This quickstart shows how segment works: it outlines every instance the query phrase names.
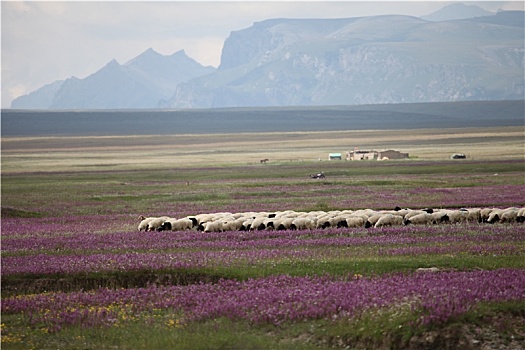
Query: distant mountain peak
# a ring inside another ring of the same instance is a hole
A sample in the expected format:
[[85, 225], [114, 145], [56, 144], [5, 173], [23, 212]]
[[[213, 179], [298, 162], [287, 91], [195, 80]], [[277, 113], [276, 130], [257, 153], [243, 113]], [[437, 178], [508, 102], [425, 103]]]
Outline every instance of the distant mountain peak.
[[116, 59], [113, 59], [109, 62], [108, 62], [104, 68], [108, 68], [119, 67], [120, 65], [117, 61]]
[[446, 6], [437, 11], [425, 16], [423, 16], [420, 18], [430, 21], [439, 21], [456, 20], [473, 18], [477, 17], [490, 16], [495, 14], [476, 5], [472, 4], [457, 3], [453, 3]]
[[208, 74], [215, 70], [214, 68], [204, 67], [186, 55], [183, 49], [171, 55], [163, 55], [149, 48], [123, 65], [119, 64], [115, 58], [94, 73], [83, 79], [72, 77], [62, 82], [43, 87], [30, 94], [15, 99], [12, 104], [13, 108], [95, 109], [114, 108], [156, 108], [160, 102], [172, 96], [178, 84], [199, 76]]
[[171, 54], [172, 57], [181, 56], [187, 56], [187, 55], [184, 49], [181, 49], [181, 50], [174, 52], [176, 53]]

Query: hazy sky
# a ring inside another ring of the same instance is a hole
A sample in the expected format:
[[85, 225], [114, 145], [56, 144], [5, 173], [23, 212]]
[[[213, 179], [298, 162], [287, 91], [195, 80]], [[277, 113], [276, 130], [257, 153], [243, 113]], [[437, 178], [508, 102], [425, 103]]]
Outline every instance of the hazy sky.
[[[184, 49], [187, 55], [204, 65], [219, 66], [223, 42], [231, 32], [249, 27], [255, 22], [271, 18], [336, 18], [388, 14], [402, 14], [420, 16], [433, 12], [453, 2], [431, 1], [272, 1], [143, 1], [30, 1], [1, 1], [1, 58], [2, 108], [9, 107], [13, 98], [32, 92], [46, 84], [73, 76], [83, 78], [101, 68], [113, 59], [123, 64], [149, 48], [166, 55]], [[492, 12], [499, 9], [514, 10], [523, 10], [523, 1], [463, 1], [463, 3], [474, 4]]]

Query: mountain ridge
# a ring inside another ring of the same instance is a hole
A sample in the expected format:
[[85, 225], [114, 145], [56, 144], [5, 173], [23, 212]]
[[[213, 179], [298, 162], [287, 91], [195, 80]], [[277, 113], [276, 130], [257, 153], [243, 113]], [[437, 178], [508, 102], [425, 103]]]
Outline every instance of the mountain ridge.
[[[121, 65], [115, 59], [84, 79], [74, 77], [52, 83], [13, 101], [12, 108], [92, 109], [177, 108], [204, 108], [278, 106], [348, 105], [445, 101], [523, 99], [524, 89], [523, 11], [505, 11], [478, 17], [438, 21], [430, 21], [423, 18], [403, 15], [389, 15], [326, 19], [301, 19], [277, 18], [260, 21], [247, 28], [233, 31], [224, 43], [219, 68], [204, 67], [180, 50], [170, 55], [162, 55], [150, 48]], [[441, 10], [441, 14], [454, 12], [454, 8], [477, 14], [479, 7], [449, 5]]]
[[[318, 20], [302, 20], [276, 19], [264, 22], [232, 34], [225, 42], [219, 69], [213, 75], [178, 85], [174, 96], [165, 107], [173, 108], [207, 108], [252, 106], [319, 105], [393, 103], [410, 103], [440, 101], [500, 99], [523, 99], [523, 32], [521, 28], [503, 25], [496, 20], [491, 23], [463, 20], [431, 22], [415, 17], [396, 15], [385, 15], [338, 20], [339, 27], [327, 32], [323, 26], [305, 39], [304, 35], [323, 23]], [[238, 54], [244, 49], [244, 57]]]

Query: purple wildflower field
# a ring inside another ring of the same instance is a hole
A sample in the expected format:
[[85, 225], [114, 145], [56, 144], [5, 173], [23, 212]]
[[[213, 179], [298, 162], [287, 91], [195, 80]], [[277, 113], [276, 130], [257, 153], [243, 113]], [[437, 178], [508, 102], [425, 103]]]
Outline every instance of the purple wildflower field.
[[[328, 322], [355, 321], [364, 315], [399, 310], [413, 316], [412, 328], [444, 325], [486, 303], [525, 302], [525, 224], [518, 222], [492, 224], [472, 222], [456, 224], [406, 225], [376, 228], [333, 228], [302, 230], [271, 230], [211, 232], [187, 231], [137, 231], [138, 215], [167, 215], [175, 217], [215, 212], [270, 212], [290, 209], [307, 211], [319, 206], [354, 209], [392, 209], [397, 205], [418, 208], [504, 207], [524, 205], [525, 184], [502, 184], [503, 180], [474, 180], [477, 186], [451, 187], [446, 185], [458, 180], [458, 176], [430, 175], [423, 180], [442, 181], [443, 187], [388, 187], [369, 185], [355, 187], [335, 182], [331, 186], [316, 181], [305, 186], [290, 178], [265, 180], [265, 185], [258, 189], [258, 180], [203, 180], [183, 194], [180, 201], [163, 198], [163, 190], [145, 191], [144, 197], [157, 196], [165, 201], [150, 207], [151, 200], [139, 205], [130, 201], [118, 206], [108, 198], [74, 195], [70, 202], [66, 195], [51, 203], [43, 217], [2, 217], [2, 282], [8, 292], [2, 297], [2, 315], [20, 315], [29, 328], [54, 333], [75, 327], [94, 329], [101, 327], [124, 326], [131, 320], [153, 320], [157, 314], [175, 315], [181, 324], [202, 323], [222, 318], [255, 326], [281, 326], [321, 320]], [[149, 279], [127, 288], [102, 281], [118, 276], [176, 276], [183, 273], [209, 275], [214, 277], [171, 286], [172, 280]], [[50, 289], [45, 292], [16, 289], [17, 285], [26, 286], [31, 282], [70, 280], [79, 285], [71, 290]], [[207, 199], [205, 188], [217, 182], [221, 191], [230, 190], [228, 195], [213, 193]], [[101, 286], [82, 288], [82, 278], [102, 280]], [[417, 181], [417, 175], [397, 175], [401, 181]], [[419, 270], [436, 266], [437, 272]], [[160, 182], [151, 180], [152, 187]], [[146, 186], [142, 181], [137, 187]]]
[[[193, 269], [262, 268], [281, 262], [294, 263], [317, 261], [330, 262], [362, 258], [406, 256], [523, 256], [525, 252], [525, 226], [521, 223], [501, 225], [476, 224], [390, 227], [378, 229], [350, 228], [286, 231], [258, 231], [205, 233], [193, 231], [136, 232], [130, 230], [111, 232], [128, 217], [83, 217], [81, 225], [73, 225], [74, 218], [36, 218], [24, 219], [8, 218], [4, 220], [2, 276], [89, 274], [105, 272], [156, 271]], [[479, 302], [523, 300], [525, 296], [525, 271], [517, 269], [500, 268], [492, 271], [446, 271], [439, 273], [388, 274], [381, 276], [364, 276], [352, 272], [346, 277], [295, 277], [283, 275], [256, 278], [245, 281], [228, 280], [184, 286], [151, 285], [144, 288], [112, 289], [103, 288], [89, 292], [31, 294], [3, 298], [3, 313], [24, 313], [34, 326], [44, 327], [49, 331], [58, 331], [72, 325], [92, 326], [109, 325], [140, 317], [151, 317], [151, 310], [169, 310], [180, 315], [184, 322], [201, 321], [222, 317], [254, 323], [280, 324], [320, 319], [352, 318], [367, 310], [405, 305], [418, 314], [418, 325], [446, 323], [450, 318], [468, 311]]]
[[[374, 278], [355, 277], [346, 281], [323, 277], [306, 277], [274, 276], [244, 281], [222, 280], [215, 284], [198, 284], [187, 286], [151, 286], [146, 288], [124, 289], [100, 289], [94, 292], [52, 293], [7, 298], [3, 302], [4, 313], [26, 313], [34, 325], [43, 325], [55, 331], [67, 325], [111, 325], [123, 318], [129, 317], [153, 310], [171, 310], [181, 314], [185, 322], [225, 317], [235, 320], [243, 319], [252, 323], [267, 323], [278, 325], [288, 322], [298, 322], [322, 318], [326, 319], [351, 318], [366, 310], [397, 304], [408, 304], [412, 310], [419, 310], [421, 314], [418, 320], [421, 324], [441, 323], [470, 309], [478, 302], [522, 300], [525, 296], [525, 271], [516, 269], [500, 269], [492, 271], [421, 273], [409, 276], [397, 274]], [[126, 310], [125, 317], [118, 306]]]
[[[111, 229], [111, 222], [106, 230], [95, 223], [112, 221], [107, 218], [91, 218], [91, 224], [71, 227], [67, 220], [61, 225], [45, 219], [5, 219], [4, 226], [17, 231], [5, 234], [2, 241], [3, 257], [2, 275], [27, 274], [39, 275], [52, 274], [75, 274], [114, 271], [236, 267], [295, 260], [304, 261], [321, 258], [331, 260], [350, 259], [354, 257], [443, 254], [496, 255], [517, 255], [525, 253], [525, 226], [521, 224], [507, 225], [438, 225], [426, 227], [406, 226], [377, 229], [329, 229], [286, 231], [259, 231], [207, 233], [187, 231], [138, 232], [134, 231], [99, 233]], [[20, 221], [27, 222], [23, 226]]]

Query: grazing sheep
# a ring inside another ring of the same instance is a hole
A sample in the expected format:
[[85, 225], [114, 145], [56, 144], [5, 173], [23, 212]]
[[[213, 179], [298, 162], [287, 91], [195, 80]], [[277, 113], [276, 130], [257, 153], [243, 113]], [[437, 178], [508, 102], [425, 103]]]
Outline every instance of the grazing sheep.
[[249, 229], [252, 230], [264, 230], [266, 227], [264, 223], [267, 218], [266, 214], [265, 216], [261, 215], [254, 218], [253, 222], [251, 224]]
[[199, 214], [195, 216], [196, 222], [197, 220], [197, 225], [200, 225], [209, 221], [213, 221], [214, 215], [216, 214]]
[[447, 210], [446, 213], [448, 218], [448, 222], [453, 224], [460, 223], [465, 223], [468, 219], [468, 213], [467, 211], [457, 210]]
[[316, 225], [314, 221], [310, 218], [306, 217], [301, 217], [293, 220], [291, 226], [289, 226], [293, 229], [301, 230], [310, 229], [314, 229]]
[[149, 222], [155, 219], [154, 217], [150, 217], [146, 218], [146, 217], [142, 215], [138, 217], [141, 220], [138, 226], [138, 231], [147, 231]]
[[369, 222], [370, 226], [370, 227], [375, 225], [377, 222], [383, 215], [382, 213], [376, 213], [369, 217], [367, 221]]
[[242, 221], [236, 220], [231, 220], [227, 221], [223, 221], [222, 224], [222, 231], [239, 231], [242, 225]]
[[432, 218], [432, 223], [434, 224], [438, 224], [451, 221], [450, 220], [447, 211], [440, 211], [442, 210], [434, 212], [431, 214]]
[[219, 220], [217, 221], [213, 221], [207, 222], [204, 226], [204, 227], [203, 231], [207, 233], [208, 232], [219, 232], [223, 231], [223, 222]]
[[272, 218], [268, 218], [263, 221], [263, 224], [266, 230], [274, 230], [275, 228], [275, 220], [279, 220], [280, 219], [275, 219], [275, 217], [270, 217]]
[[426, 224], [428, 225], [432, 223], [432, 214], [431, 214], [424, 212], [417, 215], [413, 216], [407, 219], [405, 216], [404, 223], [405, 225], [412, 224]]
[[525, 208], [510, 207], [505, 209], [493, 208], [463, 208], [455, 210], [435, 209], [428, 208], [420, 210], [404, 209], [397, 207], [393, 210], [385, 210], [377, 211], [372, 209], [323, 211], [297, 212], [292, 210], [269, 212], [254, 212], [232, 213], [228, 212], [200, 214], [179, 219], [164, 216], [158, 217], [150, 217], [140, 216], [139, 231], [161, 231], [168, 230], [177, 231], [193, 229], [208, 232], [255, 230], [323, 229], [331, 227], [335, 228], [362, 227], [366, 228], [405, 224], [441, 224], [447, 222], [456, 224], [471, 222], [506, 223], [525, 222]]
[[425, 213], [427, 213], [421, 210], [410, 210], [404, 215], [404, 219], [410, 219], [411, 217]]
[[376, 228], [387, 226], [399, 225], [403, 224], [403, 217], [396, 215], [391, 214], [387, 214], [382, 216], [377, 221], [374, 226]]
[[518, 209], [519, 208], [509, 208], [505, 210], [504, 210], [501, 215], [500, 218], [500, 222], [503, 223], [510, 223], [515, 222], [517, 221]]
[[330, 227], [335, 227], [339, 228], [343, 227], [347, 227], [346, 217], [339, 215], [328, 220], [328, 221], [330, 224], [329, 228]]
[[277, 230], [285, 230], [292, 229], [292, 223], [295, 218], [291, 217], [293, 218], [284, 218], [279, 224], [277, 228]]
[[254, 220], [253, 218], [248, 218], [243, 221], [240, 229], [238, 230], [242, 231], [246, 231], [250, 230], [251, 226], [251, 225]]
[[525, 222], [525, 208], [522, 208], [518, 210], [516, 221], [521, 223], [524, 222]]
[[352, 228], [361, 227], [365, 225], [365, 221], [366, 221], [363, 217], [357, 216], [351, 216], [346, 219], [346, 225], [348, 228]]
[[503, 210], [499, 209], [493, 209], [490, 213], [486, 221], [488, 223], [495, 223], [500, 221], [500, 218], [503, 213]]
[[469, 212], [468, 213], [467, 220], [467, 222], [481, 222], [481, 209], [479, 208], [461, 208], [460, 210]]
[[323, 217], [318, 219], [316, 224], [316, 228], [320, 228], [323, 229], [327, 228], [331, 226], [330, 221], [332, 218], [331, 216], [323, 216]]
[[496, 209], [494, 208], [485, 208], [480, 211], [481, 222], [487, 222], [488, 219], [492, 211]]
[[162, 230], [162, 226], [166, 220], [170, 219], [169, 217], [163, 216], [161, 217], [155, 218], [149, 221], [147, 225], [146, 231], [149, 231]]
[[163, 230], [180, 231], [193, 229], [193, 222], [190, 218], [186, 217], [185, 218], [177, 219], [169, 219], [164, 222], [162, 226]]
[[272, 229], [277, 230], [282, 221], [286, 219], [287, 218], [279, 217], [274, 217], [276, 218], [272, 218], [271, 225], [269, 228], [267, 224], [267, 230]]

